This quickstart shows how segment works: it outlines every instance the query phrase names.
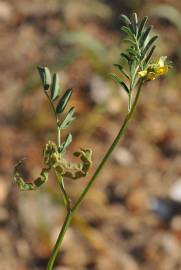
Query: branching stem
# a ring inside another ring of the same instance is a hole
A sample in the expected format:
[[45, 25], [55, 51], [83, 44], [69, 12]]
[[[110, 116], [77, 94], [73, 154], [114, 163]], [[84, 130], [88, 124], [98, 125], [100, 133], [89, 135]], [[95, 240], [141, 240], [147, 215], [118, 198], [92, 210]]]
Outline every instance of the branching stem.
[[71, 201], [68, 195], [64, 186], [63, 177], [54, 170], [55, 175], [58, 181], [60, 188], [62, 192], [65, 205], [67, 209], [67, 210], [71, 210]]
[[[67, 214], [63, 225], [51, 255], [47, 268], [47, 270], [52, 270], [56, 258], [60, 247], [62, 243], [64, 236], [67, 230], [72, 219], [74, 213], [78, 208], [82, 202], [95, 181], [103, 168], [105, 164], [111, 155], [113, 151], [120, 141], [120, 140], [123, 136], [128, 124], [128, 123], [132, 116], [136, 107], [143, 83], [143, 81], [141, 81], [138, 88], [136, 96], [134, 100], [134, 102], [130, 110], [126, 116], [124, 121], [119, 131], [112, 144], [103, 158], [92, 177], [83, 191], [77, 201], [72, 208], [67, 208]], [[60, 186], [64, 195], [65, 199], [69, 206], [70, 201], [66, 193], [66, 192], [62, 186], [60, 181], [59, 179]]]

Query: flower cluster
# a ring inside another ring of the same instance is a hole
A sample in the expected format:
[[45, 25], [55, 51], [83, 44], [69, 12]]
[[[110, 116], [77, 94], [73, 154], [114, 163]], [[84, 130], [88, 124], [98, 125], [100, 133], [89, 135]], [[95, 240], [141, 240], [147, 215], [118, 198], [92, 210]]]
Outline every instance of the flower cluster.
[[148, 65], [147, 69], [143, 70], [138, 72], [138, 75], [143, 78], [144, 78], [149, 81], [152, 80], [154, 80], [159, 76], [166, 74], [171, 66], [170, 64], [166, 62], [167, 58], [167, 56], [161, 56], [157, 62]]

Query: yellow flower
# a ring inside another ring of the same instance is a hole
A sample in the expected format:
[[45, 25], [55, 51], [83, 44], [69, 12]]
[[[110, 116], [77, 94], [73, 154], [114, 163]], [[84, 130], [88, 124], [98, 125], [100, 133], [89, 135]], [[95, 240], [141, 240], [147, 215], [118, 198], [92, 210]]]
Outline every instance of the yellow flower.
[[145, 77], [147, 74], [148, 73], [147, 70], [144, 70], [137, 73], [142, 77]]
[[138, 73], [142, 78], [146, 78], [148, 80], [153, 80], [157, 78], [159, 76], [163, 75], [167, 73], [169, 69], [169, 65], [165, 64], [165, 62], [167, 58], [167, 56], [161, 56], [157, 62], [149, 65], [147, 69], [145, 70], [139, 71]]
[[154, 72], [149, 71], [146, 77], [148, 81], [149, 80], [154, 80], [159, 76]]

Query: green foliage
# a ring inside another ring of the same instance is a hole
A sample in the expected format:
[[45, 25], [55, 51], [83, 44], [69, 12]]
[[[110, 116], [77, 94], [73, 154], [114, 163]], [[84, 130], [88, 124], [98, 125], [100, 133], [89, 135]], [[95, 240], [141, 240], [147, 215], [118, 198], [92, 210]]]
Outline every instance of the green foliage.
[[[157, 38], [157, 36], [151, 36], [151, 34], [152, 26], [146, 26], [146, 23], [148, 18], [144, 17], [141, 21], [142, 22], [138, 22], [137, 16], [135, 13], [133, 16], [133, 23], [128, 24], [128, 20], [127, 20], [125, 15], [122, 15], [121, 18], [123, 22], [127, 26], [122, 26], [122, 31], [126, 32], [129, 38], [130, 45], [127, 50], [125, 54], [127, 59], [128, 59], [128, 65], [131, 70], [132, 65], [136, 66], [136, 68], [140, 67], [141, 68], [146, 65], [145, 61], [144, 61], [152, 49], [151, 46], [155, 41]], [[136, 64], [135, 63], [133, 64], [136, 60]]]
[[65, 153], [66, 148], [69, 146], [72, 141], [72, 135], [73, 134], [69, 133], [66, 138], [63, 144], [60, 145], [59, 149], [58, 149], [60, 153]]
[[129, 45], [126, 51], [120, 55], [121, 57], [121, 62], [125, 62], [122, 60], [126, 60], [127, 68], [123, 68], [122, 64], [116, 64], [114, 65], [123, 76], [125, 78], [120, 78], [115, 74], [111, 74], [111, 76], [116, 82], [120, 84], [127, 93], [129, 97], [129, 110], [131, 107], [131, 97], [133, 88], [139, 83], [140, 77], [138, 73], [140, 70], [144, 70], [149, 64], [152, 55], [155, 47], [153, 45], [157, 38], [157, 36], [153, 36], [150, 34], [153, 27], [149, 26], [147, 28], [146, 24], [149, 17], [144, 17], [139, 23], [137, 15], [135, 12], [130, 20], [126, 15], [121, 15], [121, 20], [124, 24], [120, 29], [128, 36], [124, 39]]
[[[142, 80], [145, 82], [151, 80], [153, 80], [159, 76], [164, 74], [169, 70], [170, 65], [164, 61], [165, 57], [161, 57], [158, 61], [153, 64], [151, 62], [152, 56], [155, 49], [155, 41], [157, 40], [158, 36], [151, 34], [153, 26], [147, 26], [148, 17], [146, 15], [139, 23], [138, 18], [136, 13], [133, 13], [132, 18], [128, 18], [126, 15], [122, 14], [121, 19], [123, 25], [121, 29], [126, 35], [125, 42], [128, 42], [128, 47], [125, 52], [120, 54], [122, 63], [114, 65], [121, 74], [122, 75], [121, 79], [117, 74], [111, 73], [111, 77], [125, 90], [128, 95], [128, 111], [130, 111], [132, 106], [132, 92]], [[125, 69], [122, 64], [126, 61], [127, 66]]]
[[74, 113], [75, 115], [75, 109], [73, 106], [68, 112], [65, 118], [61, 124], [59, 125], [60, 129], [66, 129], [71, 123], [75, 118]]
[[48, 90], [51, 84], [51, 75], [49, 69], [46, 67], [39, 66], [37, 67], [42, 81], [42, 83], [44, 90]]
[[[72, 134], [68, 132], [66, 139], [60, 144], [61, 130], [65, 130], [72, 122], [75, 118], [75, 108], [71, 107], [66, 114], [62, 121], [59, 118], [59, 114], [62, 114], [67, 106], [72, 94], [72, 89], [70, 88], [66, 90], [62, 97], [59, 98], [58, 103], [57, 100], [60, 94], [60, 84], [58, 75], [55, 72], [52, 77], [49, 68], [40, 66], [38, 68], [39, 74], [41, 79], [44, 92], [49, 101], [54, 113], [56, 121], [57, 131], [57, 145], [53, 142], [49, 141], [45, 146], [43, 153], [44, 153], [44, 164], [45, 166], [42, 170], [39, 177], [30, 183], [26, 183], [23, 178], [19, 172], [19, 168], [22, 163], [22, 160], [15, 166], [14, 173], [14, 180], [20, 190], [24, 191], [29, 190], [34, 190], [38, 188], [44, 184], [48, 179], [49, 171], [54, 170], [55, 174], [60, 175], [58, 176], [58, 181], [60, 176], [62, 182], [64, 176], [73, 179], [79, 179], [79, 178], [87, 175], [89, 168], [92, 163], [91, 157], [92, 155], [92, 151], [88, 149], [82, 149], [76, 152], [74, 156], [80, 157], [82, 162], [78, 164], [71, 163], [66, 161], [63, 157], [67, 148], [72, 141]], [[66, 206], [69, 204], [67, 199], [65, 197], [64, 199]], [[62, 185], [62, 187], [64, 197], [66, 193]]]
[[64, 95], [63, 95], [58, 104], [56, 108], [56, 113], [59, 114], [57, 113], [62, 113], [64, 110], [67, 104], [71, 97], [72, 93], [72, 89], [71, 88], [67, 90], [66, 91]]
[[58, 74], [54, 73], [53, 76], [51, 88], [51, 99], [52, 101], [56, 100], [57, 96], [58, 97], [60, 93], [60, 84]]
[[125, 82], [115, 74], [111, 73], [110, 75], [112, 79], [122, 86], [125, 91], [129, 94], [129, 89]]
[[[125, 40], [129, 45], [127, 50], [121, 54], [121, 61], [126, 60], [126, 68], [122, 63], [114, 65], [121, 74], [121, 78], [117, 75], [112, 73], [111, 76], [125, 91], [128, 95], [128, 112], [116, 136], [111, 145], [99, 163], [93, 175], [79, 196], [76, 202], [72, 205], [64, 184], [64, 177], [71, 179], [78, 179], [86, 176], [92, 164], [92, 151], [89, 149], [81, 149], [75, 152], [74, 156], [80, 159], [79, 163], [68, 162], [64, 157], [65, 153], [73, 138], [71, 133], [68, 134], [65, 140], [61, 143], [61, 134], [72, 122], [75, 118], [75, 107], [70, 108], [64, 117], [64, 112], [72, 95], [72, 88], [66, 90], [62, 97], [60, 97], [60, 85], [58, 76], [55, 72], [52, 77], [48, 68], [40, 66], [38, 69], [42, 83], [44, 92], [49, 101], [55, 117], [57, 133], [57, 143], [50, 141], [44, 146], [43, 157], [44, 166], [39, 177], [30, 183], [26, 183], [18, 170], [22, 162], [21, 160], [15, 167], [14, 172], [14, 180], [20, 190], [34, 190], [40, 187], [47, 181], [50, 170], [53, 171], [57, 179], [63, 198], [64, 203], [67, 210], [67, 215], [48, 263], [47, 270], [52, 270], [60, 246], [72, 218], [73, 214], [80, 205], [89, 190], [122, 137], [135, 110], [144, 83], [166, 73], [170, 67], [166, 56], [161, 56], [158, 61], [152, 63], [151, 60], [155, 47], [156, 36], [151, 35], [152, 26], [146, 26], [147, 20], [145, 16], [139, 23], [136, 12], [130, 18], [121, 14], [123, 25], [121, 29], [127, 35]], [[101, 48], [97, 42], [94, 45], [90, 44], [91, 49], [101, 53]], [[68, 38], [71, 45], [71, 38], [74, 40], [81, 38], [81, 32]], [[89, 44], [90, 36], [86, 36], [85, 40], [81, 41], [83, 45]], [[132, 99], [132, 90], [136, 92]]]

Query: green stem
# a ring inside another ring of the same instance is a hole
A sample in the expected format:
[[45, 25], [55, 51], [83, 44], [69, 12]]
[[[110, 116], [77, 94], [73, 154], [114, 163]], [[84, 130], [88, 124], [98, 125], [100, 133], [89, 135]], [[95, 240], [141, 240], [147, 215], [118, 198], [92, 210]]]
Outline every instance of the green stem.
[[132, 105], [132, 92], [130, 89], [128, 99], [128, 112], [130, 112]]
[[60, 187], [60, 188], [62, 192], [65, 205], [68, 211], [71, 210], [71, 201], [66, 191], [64, 186], [63, 177], [54, 170], [54, 174], [55, 172], [56, 177], [58, 180]]
[[62, 242], [64, 238], [64, 236], [67, 230], [72, 219], [72, 212], [69, 210], [67, 213], [64, 223], [60, 232], [58, 238], [54, 247], [48, 263], [47, 270], [52, 270], [53, 268], [54, 263], [59, 251], [59, 247], [60, 247]]
[[[130, 110], [126, 116], [124, 121], [117, 135], [112, 144], [103, 158], [96, 170], [94, 174], [81, 194], [79, 198], [75, 204], [74, 205], [72, 209], [68, 208], [67, 209], [67, 214], [61, 230], [53, 250], [47, 267], [47, 270], [52, 270], [53, 268], [54, 263], [57, 256], [65, 234], [67, 230], [72, 219], [74, 213], [80, 205], [99, 174], [115, 148], [124, 134], [124, 132], [128, 124], [128, 123], [132, 116], [136, 107], [141, 90], [143, 82], [144, 81], [141, 81], [137, 91], [136, 98], [135, 96], [134, 102]], [[65, 196], [66, 195], [67, 194], [62, 191], [63, 192]], [[68, 203], [68, 197], [64, 196], [66, 197]]]
[[138, 101], [138, 100], [141, 90], [143, 82], [144, 81], [141, 81], [139, 86], [137, 92], [134, 102], [131, 108], [131, 109], [126, 116], [124, 121], [117, 135], [112, 144], [103, 158], [96, 170], [94, 174], [81, 194], [79, 198], [75, 204], [72, 209], [72, 213], [73, 212], [79, 207], [83, 200], [86, 195], [96, 179], [106, 162], [108, 160], [112, 153], [115, 148], [124, 134], [124, 132], [127, 126], [129, 121], [131, 118], [133, 114]]

